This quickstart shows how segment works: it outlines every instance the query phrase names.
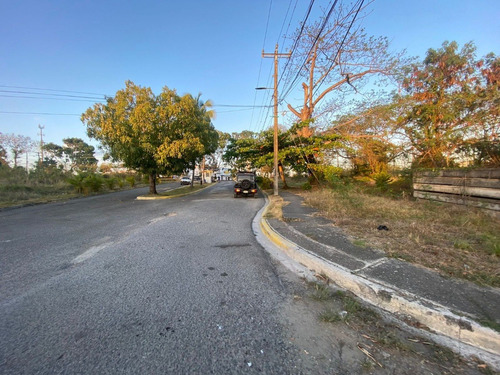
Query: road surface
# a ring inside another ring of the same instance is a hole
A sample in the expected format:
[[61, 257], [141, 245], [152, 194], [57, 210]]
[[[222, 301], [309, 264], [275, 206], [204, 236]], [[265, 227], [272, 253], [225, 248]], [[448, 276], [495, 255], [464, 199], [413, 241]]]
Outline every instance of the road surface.
[[279, 275], [286, 272], [273, 263], [250, 229], [252, 219], [264, 203], [263, 198], [233, 199], [230, 182], [221, 182], [193, 195], [165, 200], [142, 201], [134, 199], [146, 190], [132, 190], [56, 203], [0, 211], [0, 325], [0, 374], [91, 374], [274, 373], [278, 374], [307, 372], [317, 364], [300, 359], [302, 349], [290, 340], [293, 324], [283, 317], [293, 293], [289, 281]]

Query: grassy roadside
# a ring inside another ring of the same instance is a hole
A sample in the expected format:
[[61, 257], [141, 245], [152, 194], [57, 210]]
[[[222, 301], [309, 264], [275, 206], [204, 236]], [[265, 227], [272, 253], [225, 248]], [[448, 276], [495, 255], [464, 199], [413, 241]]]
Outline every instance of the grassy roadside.
[[378, 311], [367, 305], [350, 293], [339, 290], [329, 285], [330, 281], [325, 275], [316, 275], [317, 281], [310, 281], [304, 280], [304, 292], [296, 296], [296, 300], [307, 304], [310, 309], [317, 312], [317, 318], [323, 330], [332, 332], [332, 337], [339, 338], [346, 348], [350, 348], [358, 353], [359, 373], [408, 373], [400, 369], [419, 369], [418, 373], [441, 374], [493, 374], [494, 372], [489, 366], [479, 360], [472, 358], [464, 359], [449, 349], [435, 343], [426, 336], [425, 332], [417, 333], [391, 320], [383, 318]]
[[[483, 285], [500, 286], [500, 222], [478, 210], [468, 207], [428, 201], [416, 201], [410, 198], [398, 199], [367, 194], [360, 188], [353, 188], [347, 191], [337, 191], [330, 189], [321, 189], [301, 193], [306, 203], [314, 207], [356, 239], [358, 245], [364, 244], [384, 250], [388, 256], [398, 258], [430, 268], [438, 270], [442, 275], [466, 279]], [[390, 230], [378, 230], [379, 225], [384, 225]]]
[[[307, 191], [300, 189], [304, 181], [290, 181], [290, 191], [304, 197], [305, 203], [319, 210], [319, 212], [345, 231], [356, 245], [383, 249], [389, 257], [397, 258], [436, 270], [445, 276], [465, 279], [483, 285], [500, 287], [500, 220], [494, 218], [477, 209], [470, 207], [413, 199], [408, 192], [401, 189], [397, 195], [392, 191], [384, 193], [364, 184], [354, 183], [333, 187], [317, 187]], [[377, 230], [380, 225], [386, 226], [389, 230]]]

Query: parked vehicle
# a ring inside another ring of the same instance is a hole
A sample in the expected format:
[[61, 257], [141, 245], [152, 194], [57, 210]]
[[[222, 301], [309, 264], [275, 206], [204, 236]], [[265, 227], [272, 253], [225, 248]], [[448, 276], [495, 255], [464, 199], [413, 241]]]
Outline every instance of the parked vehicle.
[[236, 173], [236, 181], [234, 187], [234, 199], [242, 196], [249, 197], [255, 197], [257, 193], [257, 189], [256, 178], [255, 173], [251, 172], [246, 172], [242, 171]]
[[186, 176], [181, 178], [180, 183], [182, 185], [190, 185], [191, 183], [191, 178]]

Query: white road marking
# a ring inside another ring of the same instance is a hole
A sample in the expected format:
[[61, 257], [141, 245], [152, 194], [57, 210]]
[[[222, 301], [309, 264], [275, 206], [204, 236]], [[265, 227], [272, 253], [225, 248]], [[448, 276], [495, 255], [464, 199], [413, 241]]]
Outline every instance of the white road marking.
[[93, 246], [86, 251], [75, 258], [73, 259], [72, 263], [75, 264], [81, 263], [97, 254], [97, 253], [105, 248], [111, 244], [111, 242], [107, 242], [109, 243], [104, 243], [100, 245], [94, 246]]

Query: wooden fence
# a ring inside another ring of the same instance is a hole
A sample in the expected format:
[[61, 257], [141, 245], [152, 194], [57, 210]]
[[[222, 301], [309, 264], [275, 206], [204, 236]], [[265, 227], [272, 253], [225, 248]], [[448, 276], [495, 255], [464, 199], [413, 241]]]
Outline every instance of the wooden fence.
[[488, 210], [496, 216], [500, 218], [500, 168], [486, 168], [488, 169], [460, 170], [420, 171], [415, 173], [413, 181], [414, 197], [451, 203], [473, 206]]

